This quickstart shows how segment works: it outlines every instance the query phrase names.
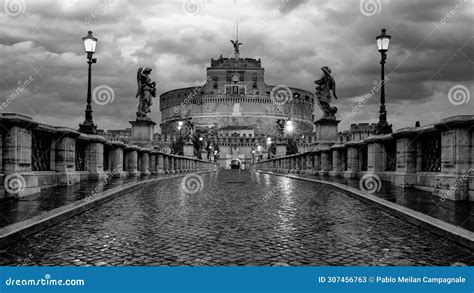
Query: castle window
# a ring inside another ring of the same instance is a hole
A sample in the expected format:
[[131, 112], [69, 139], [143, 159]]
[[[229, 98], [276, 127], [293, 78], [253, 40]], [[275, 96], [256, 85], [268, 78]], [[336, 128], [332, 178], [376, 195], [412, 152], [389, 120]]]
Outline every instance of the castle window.
[[232, 73], [232, 71], [228, 71], [227, 74], [227, 79], [226, 77], [227, 82], [230, 82], [228, 83], [232, 82], [233, 71]]
[[305, 101], [309, 102], [310, 99], [309, 96], [305, 95]]
[[213, 88], [216, 89], [218, 88], [218, 84], [216, 83], [214, 83]]
[[232, 93], [234, 94], [238, 94], [238, 87], [237, 86], [233, 86], [233, 87]]
[[217, 82], [218, 80], [218, 76], [213, 76], [212, 79], [213, 81]]

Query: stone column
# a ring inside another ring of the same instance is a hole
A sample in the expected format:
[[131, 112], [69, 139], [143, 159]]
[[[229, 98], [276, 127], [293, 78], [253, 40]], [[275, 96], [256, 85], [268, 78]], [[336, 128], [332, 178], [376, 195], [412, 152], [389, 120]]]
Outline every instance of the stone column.
[[175, 171], [181, 173], [183, 172], [182, 162], [182, 158], [178, 157], [176, 157], [175, 160]]
[[117, 141], [113, 141], [115, 142], [108, 142], [110, 143], [112, 147], [110, 155], [111, 155], [111, 170], [113, 177], [116, 177], [123, 178], [127, 176], [127, 172], [124, 171], [123, 160], [125, 145], [124, 143]]
[[305, 169], [304, 173], [307, 174], [312, 174], [313, 170], [313, 156], [314, 154], [310, 152], [309, 152], [305, 154]]
[[156, 156], [156, 162], [157, 166], [156, 171], [157, 172], [156, 174], [160, 175], [165, 174], [165, 155], [162, 153], [157, 153]]
[[106, 173], [103, 169], [103, 156], [105, 139], [102, 136], [81, 134], [81, 139], [89, 140], [86, 149], [86, 158], [88, 169], [88, 175], [89, 179], [98, 180], [102, 180], [106, 178]]
[[141, 170], [139, 170], [141, 173], [141, 175], [147, 175], [145, 176], [151, 175], [150, 168], [150, 160], [149, 158], [150, 150], [146, 148], [142, 148], [140, 149], [141, 157], [140, 155], [141, 165], [140, 163]]
[[474, 123], [474, 115], [461, 115], [442, 119], [440, 123], [435, 124], [435, 128], [441, 132], [441, 173], [435, 176], [433, 194], [445, 198], [456, 201], [463, 200], [467, 200], [474, 201], [474, 195], [472, 191], [472, 186], [474, 175], [474, 163], [471, 156], [473, 151], [472, 138], [472, 131]]
[[321, 153], [321, 170], [319, 171], [319, 175], [328, 175], [328, 173], [332, 168], [332, 152], [328, 149], [323, 149]]
[[126, 159], [128, 164], [127, 169], [129, 176], [136, 177], [140, 175], [140, 173], [138, 169], [138, 150], [141, 149], [137, 146], [131, 145], [127, 147]]
[[174, 174], [176, 173], [175, 168], [175, 159], [173, 155], [170, 155], [168, 158], [169, 166], [168, 164], [169, 172], [170, 174]]
[[157, 152], [153, 150], [149, 153], [149, 166], [151, 174], [157, 174]]
[[73, 185], [80, 182], [80, 177], [79, 173], [75, 170], [75, 137], [79, 136], [78, 132], [71, 129], [62, 128], [58, 129], [57, 138], [55, 138], [55, 166], [54, 170], [57, 172], [58, 184], [61, 185]]
[[184, 159], [185, 161], [185, 170], [183, 171], [188, 172], [190, 171], [190, 159], [186, 158]]
[[328, 173], [332, 176], [337, 177], [342, 177], [342, 149], [343, 145], [335, 145], [331, 147], [332, 163], [332, 170]]
[[394, 175], [394, 184], [398, 186], [405, 187], [410, 187], [414, 185], [416, 181], [416, 172], [417, 158], [416, 154], [417, 150], [417, 144], [414, 140], [416, 136], [416, 133], [413, 128], [405, 128], [393, 133], [393, 136], [396, 140], [396, 146], [397, 160], [396, 171]]
[[41, 192], [38, 183], [38, 177], [32, 171], [32, 134], [30, 129], [32, 121], [30, 117], [14, 114], [10, 114], [6, 118], [4, 113], [0, 120], [3, 130], [3, 142], [2, 149], [3, 153], [2, 157], [3, 161], [3, 179], [0, 185], [0, 197], [21, 197]]
[[299, 154], [298, 159], [300, 167], [298, 171], [300, 171], [297, 173], [301, 174], [304, 174], [306, 169], [306, 157], [307, 153], [304, 153], [300, 155]]
[[163, 162], [163, 169], [165, 173], [166, 174], [170, 174], [169, 163], [169, 157], [168, 159], [169, 155], [167, 154], [162, 154]]
[[341, 154], [342, 166], [342, 171], [340, 175], [342, 178], [344, 172], [347, 171], [347, 149], [344, 145], [340, 150]]
[[319, 174], [319, 172], [321, 168], [321, 152], [315, 152], [314, 154], [313, 169], [313, 173], [311, 174], [315, 175]]
[[368, 142], [368, 152], [367, 171], [380, 174], [385, 170], [383, 170], [384, 162], [383, 160], [384, 150], [383, 142], [381, 140], [383, 136], [373, 136], [365, 140]]
[[351, 142], [346, 143], [347, 151], [347, 171], [344, 171], [343, 177], [347, 178], [358, 178], [358, 174], [360, 171], [359, 153], [359, 149], [361, 145], [360, 143], [353, 141], [349, 141]]

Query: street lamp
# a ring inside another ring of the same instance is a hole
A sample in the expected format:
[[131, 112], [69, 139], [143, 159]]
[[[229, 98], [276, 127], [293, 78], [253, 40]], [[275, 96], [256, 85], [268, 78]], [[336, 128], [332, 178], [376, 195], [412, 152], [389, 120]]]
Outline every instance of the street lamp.
[[381, 54], [381, 62], [380, 60], [381, 68], [381, 89], [380, 104], [381, 102], [379, 113], [380, 113], [379, 117], [379, 121], [375, 129], [375, 134], [385, 134], [392, 133], [392, 126], [388, 124], [387, 119], [387, 114], [385, 106], [385, 82], [384, 65], [386, 60], [387, 54], [386, 54], [388, 50], [391, 37], [390, 35], [386, 34], [386, 29], [382, 29], [380, 35], [376, 37], [376, 39], [378, 50]]
[[267, 147], [268, 152], [267, 159], [270, 159], [271, 158], [270, 153], [271, 155], [271, 147], [272, 141], [271, 137], [267, 137], [266, 141]]
[[182, 121], [178, 121], [178, 128], [180, 136], [181, 139], [181, 130], [183, 126], [184, 122]]
[[90, 134], [96, 134], [97, 126], [93, 122], [92, 117], [91, 96], [92, 98], [91, 89], [91, 65], [97, 62], [97, 59], [92, 57], [95, 51], [98, 39], [92, 36], [92, 31], [88, 31], [88, 35], [82, 38], [84, 43], [85, 51], [87, 54], [87, 59], [88, 59], [87, 63], [89, 64], [88, 69], [88, 84], [87, 103], [85, 113], [85, 119], [84, 123], [79, 125], [79, 132]]
[[285, 124], [285, 128], [287, 133], [290, 134], [294, 131], [294, 126], [292, 121], [290, 120], [288, 120]]

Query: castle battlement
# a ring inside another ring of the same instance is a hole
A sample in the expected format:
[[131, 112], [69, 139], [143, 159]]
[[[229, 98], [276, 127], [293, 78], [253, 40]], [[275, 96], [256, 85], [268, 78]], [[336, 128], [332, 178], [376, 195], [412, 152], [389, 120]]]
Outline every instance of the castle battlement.
[[226, 68], [251, 68], [260, 69], [261, 67], [261, 60], [259, 59], [247, 58], [237, 58], [239, 59], [231, 58], [224, 58], [221, 56], [218, 60], [211, 59], [211, 65], [212, 66], [207, 69]]

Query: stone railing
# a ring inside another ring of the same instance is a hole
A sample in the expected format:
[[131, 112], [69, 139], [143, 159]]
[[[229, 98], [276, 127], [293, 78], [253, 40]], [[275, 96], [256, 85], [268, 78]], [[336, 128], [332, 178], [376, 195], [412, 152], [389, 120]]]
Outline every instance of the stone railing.
[[344, 144], [337, 144], [319, 148], [317, 144], [313, 145], [311, 151], [262, 161], [252, 164], [252, 169], [257, 170], [301, 174], [309, 174], [358, 179], [367, 174], [378, 176], [380, 180], [387, 181], [394, 185], [404, 187], [413, 187], [430, 191], [435, 195], [452, 200], [465, 200], [474, 201], [474, 115], [464, 115], [447, 118], [435, 124], [422, 127], [410, 128], [403, 128], [391, 134], [370, 136], [361, 141], [350, 141]]
[[102, 136], [82, 134], [70, 128], [50, 126], [33, 121], [30, 117], [12, 113], [2, 113], [0, 117], [0, 183], [0, 198], [15, 196], [19, 197], [37, 193], [43, 188], [61, 185], [72, 185], [84, 180], [101, 180], [107, 177], [118, 177], [137, 176], [155, 174], [169, 174], [210, 170], [216, 170], [216, 164], [194, 158], [168, 154], [153, 149], [132, 145], [128, 145], [120, 141], [108, 141]]

